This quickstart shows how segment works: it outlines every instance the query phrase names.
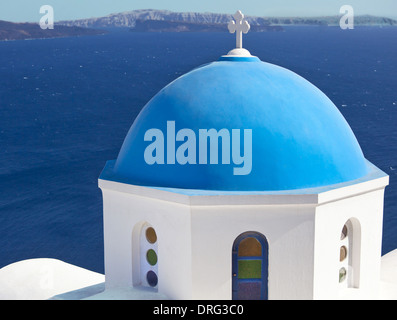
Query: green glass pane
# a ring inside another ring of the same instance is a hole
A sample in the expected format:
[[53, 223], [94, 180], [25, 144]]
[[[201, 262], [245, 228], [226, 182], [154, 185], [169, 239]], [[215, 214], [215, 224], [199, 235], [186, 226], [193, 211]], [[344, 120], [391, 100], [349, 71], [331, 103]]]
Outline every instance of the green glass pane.
[[262, 261], [260, 260], [239, 260], [238, 263], [238, 278], [241, 279], [261, 278], [262, 265]]
[[340, 283], [344, 281], [346, 279], [347, 273], [347, 272], [345, 268], [341, 268], [339, 271], [339, 281]]
[[146, 257], [149, 264], [153, 266], [156, 265], [157, 261], [157, 255], [155, 251], [151, 249], [147, 251], [147, 253]]

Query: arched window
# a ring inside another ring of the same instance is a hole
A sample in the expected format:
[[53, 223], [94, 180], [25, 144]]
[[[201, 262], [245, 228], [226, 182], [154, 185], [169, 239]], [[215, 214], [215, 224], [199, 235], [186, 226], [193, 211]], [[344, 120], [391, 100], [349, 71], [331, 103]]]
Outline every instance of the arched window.
[[246, 232], [237, 237], [233, 244], [232, 255], [232, 300], [264, 300], [268, 298], [268, 243], [265, 237], [261, 234], [257, 232]]
[[140, 280], [142, 286], [157, 288], [158, 280], [158, 254], [157, 235], [155, 230], [149, 223], [145, 223], [141, 229], [140, 240]]
[[340, 241], [339, 258], [339, 282], [343, 287], [352, 288], [359, 288], [360, 272], [360, 261], [361, 239], [361, 227], [359, 221], [354, 218], [350, 218], [344, 225], [341, 231]]

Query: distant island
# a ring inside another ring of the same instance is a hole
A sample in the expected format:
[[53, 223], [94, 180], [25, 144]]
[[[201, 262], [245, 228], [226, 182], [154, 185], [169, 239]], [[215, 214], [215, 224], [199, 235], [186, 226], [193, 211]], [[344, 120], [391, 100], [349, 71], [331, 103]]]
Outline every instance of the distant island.
[[103, 34], [108, 32], [106, 31], [97, 29], [93, 29], [74, 26], [55, 25], [53, 29], [47, 29], [45, 30], [41, 29], [38, 23], [16, 23], [5, 21], [0, 20], [0, 41], [9, 40], [24, 40], [28, 39], [49, 38], [69, 37], [73, 36], [94, 35]]
[[[122, 27], [129, 28], [133, 31], [146, 32], [164, 32], [168, 31], [177, 32], [185, 32], [194, 31], [199, 32], [222, 31], [227, 31], [227, 24], [232, 18], [231, 14], [204, 13], [188, 12], [175, 12], [164, 10], [160, 10], [144, 9], [112, 14], [104, 17], [74, 20], [72, 21], [60, 21], [59, 24], [70, 26], [97, 28]], [[310, 17], [259, 17], [247, 16], [246, 18], [250, 24], [253, 32], [276, 31], [281, 31], [283, 26], [339, 26], [340, 16]], [[397, 26], [397, 21], [389, 18], [365, 15], [355, 17], [355, 26]]]
[[[136, 10], [113, 14], [103, 17], [56, 22], [53, 29], [42, 30], [38, 23], [15, 23], [0, 20], [0, 40], [12, 40], [65, 37], [106, 34], [108, 28], [128, 28], [132, 31], [137, 32], [227, 32], [227, 25], [232, 18], [231, 14], [202, 13], [188, 12], [175, 12], [164, 10], [157, 10], [147, 9], [145, 10]], [[251, 31], [256, 32], [283, 31], [285, 26], [339, 26], [340, 16], [316, 17], [259, 17], [247, 16], [246, 18], [251, 26]], [[355, 26], [397, 26], [397, 21], [389, 18], [364, 15], [355, 17]]]

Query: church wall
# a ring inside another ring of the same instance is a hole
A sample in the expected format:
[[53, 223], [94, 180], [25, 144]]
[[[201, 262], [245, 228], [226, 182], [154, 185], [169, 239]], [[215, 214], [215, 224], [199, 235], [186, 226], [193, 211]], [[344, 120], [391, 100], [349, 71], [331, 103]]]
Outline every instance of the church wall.
[[[254, 195], [224, 196], [191, 196], [148, 188], [101, 181], [104, 203], [105, 270], [107, 287], [140, 286], [140, 258], [139, 240], [141, 227], [147, 223], [155, 229], [158, 237], [158, 290], [172, 299], [232, 299], [232, 247], [237, 237], [246, 232], [255, 232], [265, 236], [268, 244], [268, 299], [326, 299], [349, 298], [375, 298], [378, 291], [381, 250], [384, 187], [387, 181], [383, 178], [322, 192], [287, 195], [269, 194], [259, 197]], [[348, 252], [356, 252], [345, 262], [349, 281], [339, 284], [340, 257], [342, 244], [348, 247]], [[341, 233], [345, 224], [354, 231], [352, 237], [341, 241]], [[350, 277], [353, 269], [354, 278]]]
[[[374, 191], [350, 197], [318, 206], [316, 210], [315, 253], [315, 279], [314, 299], [358, 298], [370, 299], [375, 298], [379, 289], [382, 230], [384, 189]], [[354, 277], [354, 282], [349, 278], [339, 283], [339, 271], [344, 263], [340, 261], [341, 233], [344, 225], [348, 220], [353, 221], [351, 233], [353, 244], [349, 249], [356, 260], [348, 261], [345, 265], [349, 264], [347, 277]]]
[[191, 270], [190, 247], [190, 222], [189, 207], [171, 202], [148, 198], [102, 188], [103, 189], [104, 211], [105, 268], [106, 287], [118, 287], [139, 286], [140, 268], [139, 238], [140, 229], [146, 221], [155, 229], [157, 234], [158, 250], [158, 290], [172, 299], [189, 299], [191, 295]]
[[277, 206], [271, 205], [247, 206], [205, 206], [192, 208], [192, 251], [193, 285], [194, 299], [231, 299], [232, 291], [232, 246], [236, 238], [241, 234], [248, 231], [255, 231], [264, 235], [267, 239], [269, 246], [269, 264], [268, 299], [312, 299], [313, 278], [314, 208], [308, 205], [281, 205]]

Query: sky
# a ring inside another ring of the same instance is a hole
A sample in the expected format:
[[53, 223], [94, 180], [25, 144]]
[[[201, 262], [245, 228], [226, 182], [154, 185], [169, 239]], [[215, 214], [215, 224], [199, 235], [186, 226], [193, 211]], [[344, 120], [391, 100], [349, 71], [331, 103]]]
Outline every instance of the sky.
[[241, 10], [245, 15], [262, 16], [302, 16], [306, 17], [328, 15], [338, 15], [342, 5], [352, 5], [355, 15], [367, 14], [397, 18], [397, 0], [198, 0], [76, 0], [0, 0], [0, 20], [19, 22], [38, 22], [42, 16], [39, 12], [41, 5], [51, 5], [54, 9], [54, 15], [55, 21], [64, 20], [70, 20], [104, 16], [109, 14], [138, 9], [163, 9], [180, 12], [208, 12], [233, 14], [237, 10]]

